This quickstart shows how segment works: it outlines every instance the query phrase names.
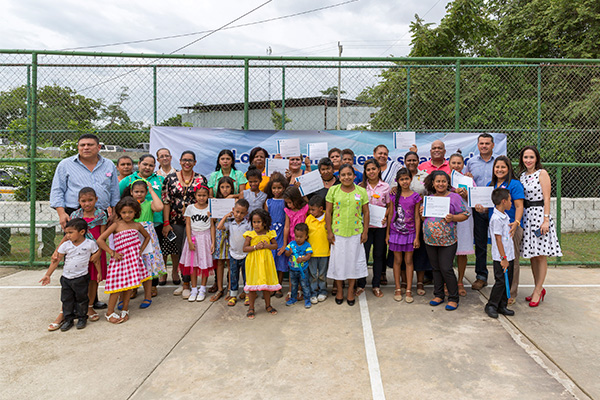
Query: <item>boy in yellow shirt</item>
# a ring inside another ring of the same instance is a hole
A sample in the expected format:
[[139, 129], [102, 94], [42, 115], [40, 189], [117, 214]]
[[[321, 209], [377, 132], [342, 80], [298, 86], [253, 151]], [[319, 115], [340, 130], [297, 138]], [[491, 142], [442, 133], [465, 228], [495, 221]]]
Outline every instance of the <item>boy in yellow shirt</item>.
[[305, 222], [308, 226], [309, 230], [308, 239], [313, 251], [312, 257], [309, 261], [309, 269], [311, 288], [311, 296], [310, 300], [312, 304], [324, 301], [327, 297], [326, 279], [330, 253], [330, 246], [325, 225], [325, 216], [324, 211], [326, 206], [325, 201], [322, 197], [315, 195], [309, 200], [309, 213], [306, 218]]

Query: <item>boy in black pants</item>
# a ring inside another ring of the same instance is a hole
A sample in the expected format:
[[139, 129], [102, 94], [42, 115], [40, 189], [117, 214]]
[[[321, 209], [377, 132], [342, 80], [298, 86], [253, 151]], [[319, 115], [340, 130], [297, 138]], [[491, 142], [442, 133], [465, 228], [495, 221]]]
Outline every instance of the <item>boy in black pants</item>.
[[510, 193], [507, 189], [501, 188], [497, 188], [492, 193], [492, 200], [495, 206], [492, 216], [489, 222], [489, 233], [492, 244], [492, 254], [495, 282], [491, 292], [489, 300], [485, 307], [485, 311], [487, 315], [493, 318], [498, 318], [499, 314], [511, 316], [514, 315], [514, 311], [507, 309], [507, 289], [503, 272], [507, 271], [509, 283], [509, 288], [513, 277], [514, 250], [513, 241], [510, 235], [509, 218], [505, 211], [511, 207], [511, 202]]

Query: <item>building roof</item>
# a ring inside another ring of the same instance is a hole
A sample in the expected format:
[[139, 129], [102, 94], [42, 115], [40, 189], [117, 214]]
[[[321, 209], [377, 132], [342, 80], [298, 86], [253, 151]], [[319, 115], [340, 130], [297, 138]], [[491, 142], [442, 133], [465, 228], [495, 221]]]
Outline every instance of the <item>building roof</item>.
[[[337, 98], [329, 96], [319, 96], [315, 97], [295, 98], [285, 99], [285, 108], [298, 107], [321, 106], [333, 107], [337, 107]], [[230, 111], [237, 111], [244, 110], [244, 102], [239, 103], [232, 103], [218, 104], [202, 105], [186, 106], [178, 107], [193, 112]], [[249, 110], [258, 109], [270, 109], [272, 102], [276, 108], [282, 108], [282, 100], [268, 100], [264, 101], [258, 101], [248, 102]], [[362, 106], [370, 106], [368, 102], [346, 99], [341, 98], [341, 107]]]

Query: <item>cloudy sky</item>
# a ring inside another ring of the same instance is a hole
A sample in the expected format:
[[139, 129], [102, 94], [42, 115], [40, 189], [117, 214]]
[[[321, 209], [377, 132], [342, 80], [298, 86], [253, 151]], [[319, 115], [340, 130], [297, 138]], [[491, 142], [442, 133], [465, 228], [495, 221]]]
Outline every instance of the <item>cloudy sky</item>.
[[[123, 52], [169, 53], [238, 18], [263, 4], [266, 0], [175, 1], [137, 0], [119, 1], [113, 0], [93, 1], [67, 0], [0, 0], [0, 35], [3, 49], [44, 49], [55, 50], [79, 48], [83, 50]], [[272, 55], [293, 56], [337, 56], [337, 41], [343, 42], [345, 56], [405, 56], [410, 50], [409, 24], [417, 13], [428, 22], [438, 23], [444, 13], [447, 0], [274, 0], [235, 22], [227, 29], [217, 32], [178, 52], [178, 54], [237, 55], [265, 55], [268, 47], [272, 48]], [[205, 33], [162, 40], [100, 47], [95, 46], [186, 34], [205, 31]], [[275, 20], [248, 26], [236, 27], [270, 19]], [[287, 18], [280, 18], [297, 13], [304, 14]], [[311, 12], [330, 5], [335, 7]]]

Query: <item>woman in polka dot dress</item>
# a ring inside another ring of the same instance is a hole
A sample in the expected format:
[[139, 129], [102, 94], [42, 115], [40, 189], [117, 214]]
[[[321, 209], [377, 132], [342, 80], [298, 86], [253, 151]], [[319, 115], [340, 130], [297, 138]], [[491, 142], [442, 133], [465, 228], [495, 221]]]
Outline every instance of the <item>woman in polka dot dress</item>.
[[547, 257], [563, 256], [558, 240], [554, 223], [550, 214], [551, 181], [547, 171], [542, 168], [540, 154], [535, 146], [525, 146], [520, 153], [519, 165], [521, 174], [520, 180], [525, 190], [524, 213], [523, 217], [524, 231], [522, 243], [521, 256], [531, 260], [531, 267], [535, 283], [535, 287], [531, 296], [525, 297], [531, 307], [537, 307], [544, 299], [546, 292], [543, 285], [547, 272]]

